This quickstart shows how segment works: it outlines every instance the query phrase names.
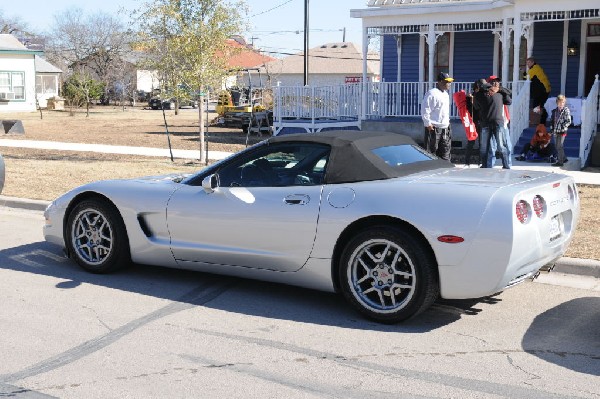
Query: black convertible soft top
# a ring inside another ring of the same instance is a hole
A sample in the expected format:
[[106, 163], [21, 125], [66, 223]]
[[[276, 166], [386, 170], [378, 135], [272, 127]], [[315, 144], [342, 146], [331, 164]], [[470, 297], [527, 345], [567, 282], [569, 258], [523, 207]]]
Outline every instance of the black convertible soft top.
[[405, 176], [424, 171], [442, 168], [452, 168], [453, 166], [450, 162], [439, 159], [432, 155], [428, 154], [431, 158], [423, 161], [407, 163], [399, 165], [390, 165], [374, 153], [373, 149], [406, 145], [419, 147], [412, 138], [398, 133], [370, 131], [333, 130], [317, 133], [305, 133], [276, 136], [268, 139], [268, 143], [297, 142], [307, 142], [327, 144], [331, 146], [331, 152], [326, 170], [325, 183], [329, 184], [376, 180]]

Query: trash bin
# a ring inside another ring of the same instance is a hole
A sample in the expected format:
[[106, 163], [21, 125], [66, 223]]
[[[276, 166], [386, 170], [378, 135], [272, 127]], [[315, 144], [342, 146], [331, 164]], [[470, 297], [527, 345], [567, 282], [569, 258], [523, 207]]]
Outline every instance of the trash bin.
[[55, 96], [47, 99], [47, 109], [50, 110], [64, 110], [64, 98], [62, 98], [58, 96]]

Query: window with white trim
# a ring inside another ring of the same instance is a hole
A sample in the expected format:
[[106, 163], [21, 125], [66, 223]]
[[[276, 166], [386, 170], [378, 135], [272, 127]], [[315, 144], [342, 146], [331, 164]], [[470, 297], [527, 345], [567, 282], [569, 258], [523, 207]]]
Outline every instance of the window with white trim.
[[54, 94], [58, 93], [57, 77], [53, 75], [36, 75], [36, 94], [40, 95], [47, 94]]
[[24, 72], [20, 72], [0, 71], [0, 99], [9, 100], [25, 100], [25, 85]]

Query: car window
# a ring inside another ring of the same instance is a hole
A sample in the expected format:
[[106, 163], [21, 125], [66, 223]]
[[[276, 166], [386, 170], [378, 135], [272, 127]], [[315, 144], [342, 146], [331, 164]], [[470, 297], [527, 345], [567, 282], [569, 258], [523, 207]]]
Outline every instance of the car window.
[[256, 151], [235, 159], [219, 168], [216, 172], [219, 178], [219, 185], [223, 187], [276, 187], [300, 185], [319, 185], [323, 182], [330, 150], [328, 145], [309, 143], [282, 143], [259, 147]]
[[395, 146], [386, 146], [373, 149], [372, 152], [380, 158], [387, 164], [394, 167], [422, 161], [428, 161], [436, 158], [418, 147], [413, 145], [399, 145]]

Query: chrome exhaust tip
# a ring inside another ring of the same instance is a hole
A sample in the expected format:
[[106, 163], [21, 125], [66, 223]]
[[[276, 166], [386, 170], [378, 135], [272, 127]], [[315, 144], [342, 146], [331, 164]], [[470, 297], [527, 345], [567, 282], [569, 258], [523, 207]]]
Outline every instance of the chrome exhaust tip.
[[538, 278], [541, 273], [539, 270], [533, 274], [530, 278], [530, 281], [533, 281]]
[[541, 272], [545, 272], [550, 273], [555, 267], [556, 263], [552, 262], [553, 263], [549, 263], [543, 266], [538, 270]]

